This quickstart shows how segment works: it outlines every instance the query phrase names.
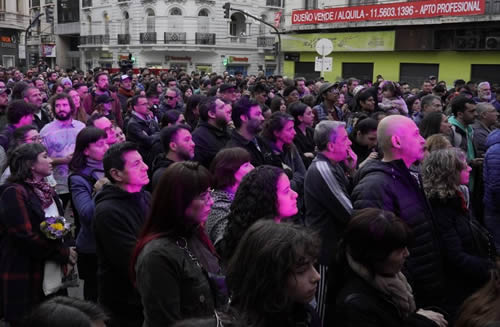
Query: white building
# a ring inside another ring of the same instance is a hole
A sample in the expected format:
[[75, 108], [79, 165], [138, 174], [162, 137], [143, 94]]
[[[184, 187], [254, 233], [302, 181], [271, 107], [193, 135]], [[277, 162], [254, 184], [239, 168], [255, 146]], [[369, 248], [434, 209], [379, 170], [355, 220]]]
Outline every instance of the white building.
[[22, 55], [24, 56], [24, 44], [23, 31], [28, 27], [29, 21], [27, 0], [0, 0], [0, 64], [6, 67], [19, 66], [19, 50], [23, 51]]
[[[82, 0], [82, 5], [80, 14], [81, 28], [80, 50], [81, 56], [81, 66], [86, 69], [98, 66], [113, 68], [119, 68], [120, 61], [128, 58], [131, 53], [135, 60], [134, 68], [143, 67], [172, 69], [180, 68], [190, 72], [194, 70], [214, 71], [221, 72], [225, 70], [230, 72], [241, 71], [252, 75], [263, 69], [269, 74], [276, 73], [277, 63], [273, 49], [276, 37], [270, 33], [272, 28], [233, 10], [229, 19], [225, 19], [223, 6], [225, 1], [206, 0]], [[231, 0], [231, 8], [239, 9], [273, 24], [276, 13], [282, 9], [282, 0]]]

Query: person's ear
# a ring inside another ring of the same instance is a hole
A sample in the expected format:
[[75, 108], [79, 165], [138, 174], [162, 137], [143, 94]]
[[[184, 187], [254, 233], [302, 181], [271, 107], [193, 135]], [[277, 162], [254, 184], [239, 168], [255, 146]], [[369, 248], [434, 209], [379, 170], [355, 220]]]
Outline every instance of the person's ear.
[[210, 110], [209, 109], [207, 113], [209, 118], [214, 119], [216, 118], [216, 113], [214, 110], [213, 112]]
[[173, 141], [172, 140], [169, 144], [169, 149], [174, 152], [176, 152], [177, 148], [177, 143]]
[[391, 136], [391, 141], [392, 147], [399, 149], [401, 146], [401, 140], [400, 136], [396, 135], [392, 135], [394, 136]]
[[111, 177], [117, 182], [122, 182], [124, 179], [124, 173], [121, 171], [115, 168], [111, 168], [109, 172], [110, 172]]
[[88, 147], [84, 149], [83, 153], [85, 156], [89, 156], [89, 148]]
[[247, 122], [248, 121], [248, 117], [244, 114], [240, 115], [240, 118], [242, 122]]

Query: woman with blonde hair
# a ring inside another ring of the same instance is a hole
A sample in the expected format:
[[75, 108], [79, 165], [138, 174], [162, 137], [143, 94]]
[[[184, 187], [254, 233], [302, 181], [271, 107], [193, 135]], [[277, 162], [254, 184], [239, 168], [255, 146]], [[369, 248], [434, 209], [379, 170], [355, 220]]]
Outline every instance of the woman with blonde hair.
[[486, 229], [479, 224], [468, 209], [464, 195], [459, 185], [467, 185], [469, 181], [469, 174], [471, 170], [466, 161], [466, 156], [460, 149], [454, 148], [432, 151], [424, 161], [422, 169], [423, 185], [425, 193], [429, 200], [436, 219], [436, 225], [444, 253], [444, 271], [446, 278], [445, 305], [453, 321], [457, 310], [464, 300], [488, 280], [489, 270], [493, 265], [496, 253], [491, 236]]

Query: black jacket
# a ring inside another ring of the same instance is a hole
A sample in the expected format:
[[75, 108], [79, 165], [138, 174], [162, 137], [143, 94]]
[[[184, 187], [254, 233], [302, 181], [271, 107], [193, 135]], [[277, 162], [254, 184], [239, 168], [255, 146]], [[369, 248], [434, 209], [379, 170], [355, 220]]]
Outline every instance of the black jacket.
[[332, 256], [334, 256], [339, 239], [349, 221], [351, 216], [331, 191], [316, 166], [315, 161], [324, 161], [328, 162], [330, 168], [339, 185], [343, 190], [347, 197], [349, 197], [350, 182], [345, 175], [341, 166], [332, 164], [323, 154], [319, 153], [307, 171], [305, 178], [304, 191], [304, 195], [306, 211], [306, 217], [305, 222], [307, 226], [319, 231], [322, 239], [322, 246], [320, 256], [319, 263], [325, 265], [329, 264]]
[[306, 129], [306, 135], [304, 135], [300, 129], [296, 127], [295, 129], [296, 133], [294, 140], [295, 145], [300, 154], [306, 169], [309, 167], [313, 160], [313, 158], [305, 157], [304, 154], [309, 152], [315, 154], [314, 131], [312, 128], [308, 127]]
[[[344, 327], [438, 327], [435, 323], [429, 319], [421, 315], [415, 313], [411, 314], [407, 317], [403, 317], [396, 306], [387, 296], [370, 285], [350, 269], [346, 275], [348, 276], [343, 287], [338, 294], [335, 307], [327, 311], [328, 316], [327, 321], [329, 326]], [[330, 310], [334, 310], [335, 314], [331, 316]]]
[[261, 136], [256, 136], [255, 141], [257, 142], [258, 146], [253, 142], [247, 140], [240, 134], [234, 129], [231, 134], [231, 139], [227, 143], [225, 148], [237, 147], [241, 147], [245, 149], [250, 153], [251, 157], [251, 164], [255, 167], [266, 164], [276, 166], [282, 168], [281, 161], [276, 158], [267, 142], [260, 137]]
[[470, 211], [463, 210], [460, 198], [457, 196], [442, 200], [435, 198], [429, 199], [435, 215], [437, 228], [443, 248], [444, 258], [444, 267], [446, 279], [446, 309], [453, 315], [466, 298], [476, 291], [490, 279], [489, 271], [494, 265], [495, 249], [493, 240], [487, 231], [470, 215]]
[[162, 176], [164, 171], [172, 164], [175, 162], [169, 159], [168, 159], [164, 153], [160, 153], [154, 160], [152, 164], [152, 170], [151, 168], [152, 175], [151, 173], [152, 177], [151, 183], [153, 191], [155, 188]]
[[[96, 206], [95, 211], [94, 228], [98, 261], [98, 289], [99, 302], [111, 312], [112, 320], [117, 320], [124, 326], [135, 326], [140, 327], [143, 319], [140, 298], [130, 279], [129, 273], [131, 256], [136, 244], [138, 236], [143, 226], [150, 207], [151, 197], [150, 193], [143, 191], [135, 193], [129, 193], [114, 185], [105, 185], [103, 189], [95, 198]], [[139, 322], [138, 326], [133, 322]]]
[[158, 138], [156, 134], [160, 131], [158, 124], [153, 120], [146, 121], [138, 117], [134, 114], [132, 114], [128, 122], [127, 127], [127, 140], [135, 143], [138, 145], [140, 153], [146, 163], [149, 167], [154, 158], [147, 159], [149, 150], [150, 150], [155, 142]]
[[41, 118], [37, 117], [39, 116], [35, 114], [33, 115], [34, 119], [33, 122], [37, 127], [38, 131], [39, 131], [47, 124], [51, 122], [51, 120], [47, 112], [42, 108], [43, 109], [40, 109], [41, 114]]
[[221, 149], [225, 147], [230, 138], [230, 136], [226, 129], [220, 129], [204, 121], [200, 121], [197, 128], [193, 131], [192, 137], [195, 144], [195, 155], [194, 160], [209, 168], [212, 161], [215, 156]]
[[397, 216], [401, 218], [413, 230], [414, 242], [408, 247], [410, 255], [406, 261], [406, 269], [405, 273], [413, 288], [417, 307], [436, 306], [442, 305], [442, 300], [444, 284], [443, 273], [443, 259], [440, 248], [433, 214], [421, 187], [422, 183], [419, 175], [415, 178], [402, 160], [395, 160], [390, 162], [372, 161], [359, 170], [355, 177], [352, 198], [354, 209], [373, 208], [378, 208], [393, 212]]

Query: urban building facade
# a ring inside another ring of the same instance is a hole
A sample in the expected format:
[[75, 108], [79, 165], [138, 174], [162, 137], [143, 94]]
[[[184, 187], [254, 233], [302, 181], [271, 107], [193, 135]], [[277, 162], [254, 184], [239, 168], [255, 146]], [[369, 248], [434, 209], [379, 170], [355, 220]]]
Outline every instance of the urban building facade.
[[55, 0], [29, 0], [29, 10], [30, 20], [25, 27], [31, 26], [27, 36], [26, 45], [26, 50], [27, 64], [28, 68], [39, 65], [40, 59], [52, 68], [56, 63], [56, 39], [54, 33], [54, 24]]
[[68, 68], [76, 67], [80, 68], [80, 53], [78, 48], [80, 39], [80, 0], [57, 0], [54, 31], [56, 43], [56, 64], [61, 67]]
[[[271, 28], [241, 13], [233, 11], [228, 19], [224, 19], [223, 0], [81, 0], [80, 27], [81, 36], [80, 41], [81, 66], [88, 69], [98, 66], [119, 69], [121, 60], [128, 60], [130, 55], [135, 59], [134, 67], [143, 67], [169, 69], [182, 69], [189, 72], [194, 70], [210, 72], [214, 71], [221, 72], [226, 70], [233, 73], [239, 71], [248, 74], [262, 70], [270, 74], [276, 73], [277, 59], [273, 51], [276, 35], [270, 32]], [[282, 0], [232, 0], [230, 6], [272, 23], [276, 14], [282, 10]]]
[[319, 55], [314, 48], [318, 39], [326, 38], [333, 42], [333, 51], [328, 56], [333, 58], [332, 72], [324, 72], [326, 80], [334, 81], [354, 76], [365, 79], [374, 80], [380, 73], [385, 79], [408, 82], [414, 86], [420, 86], [424, 79], [432, 75], [451, 84], [455, 79], [474, 80], [487, 80], [500, 84], [500, 0], [465, 0], [389, 1], [353, 0], [335, 1], [335, 7], [331, 2], [324, 0], [289, 0], [284, 11], [286, 34], [282, 36], [284, 57], [284, 74], [290, 76], [303, 76], [311, 78], [321, 75], [315, 69], [315, 60]]
[[24, 51], [25, 47], [23, 42], [24, 38], [23, 33], [28, 26], [29, 22], [28, 10], [28, 6], [25, 0], [0, 0], [0, 64], [4, 67], [20, 67], [20, 53], [23, 60], [25, 55]]

